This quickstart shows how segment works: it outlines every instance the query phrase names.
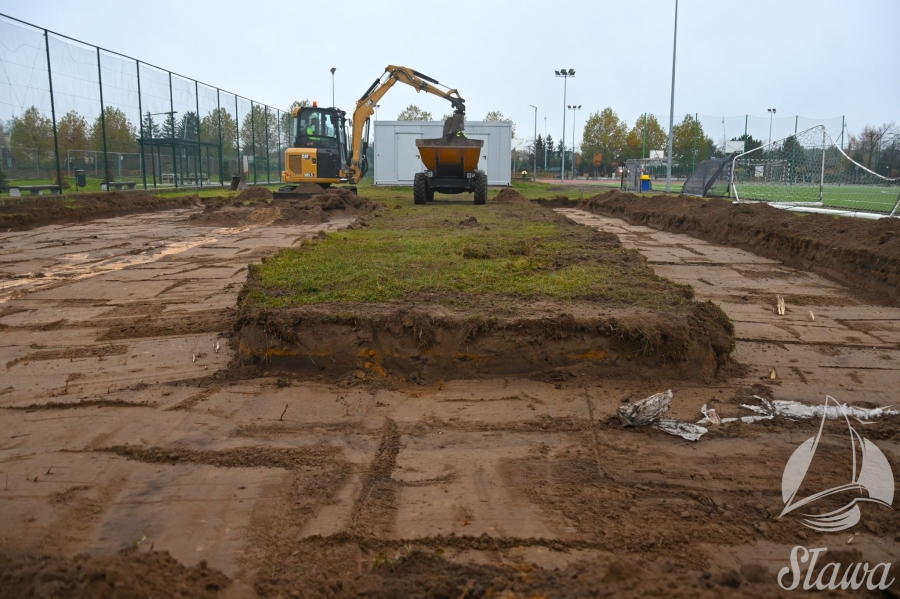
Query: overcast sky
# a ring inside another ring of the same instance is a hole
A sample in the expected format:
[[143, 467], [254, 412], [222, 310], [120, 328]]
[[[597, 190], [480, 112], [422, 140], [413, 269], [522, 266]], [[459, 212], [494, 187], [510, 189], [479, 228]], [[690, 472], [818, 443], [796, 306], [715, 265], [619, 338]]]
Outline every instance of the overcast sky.
[[[674, 0], [645, 0], [641, 3], [584, 1], [552, 2], [455, 0], [444, 4], [415, 0], [316, 2], [157, 0], [153, 2], [81, 0], [77, 3], [48, 0], [0, 0], [1, 12], [102, 47], [114, 50], [276, 107], [286, 108], [295, 99], [319, 100], [320, 105], [331, 105], [331, 67], [335, 67], [336, 104], [347, 111], [388, 64], [411, 67], [459, 90], [467, 102], [469, 120], [480, 120], [488, 111], [498, 110], [517, 123], [517, 137], [532, 137], [534, 113], [529, 104], [538, 106], [538, 129], [559, 138], [564, 113], [563, 82], [553, 72], [563, 67], [576, 69], [576, 76], [568, 81], [567, 103], [584, 106], [577, 115], [578, 135], [588, 114], [610, 105], [630, 124], [644, 111], [666, 116], [669, 112]], [[899, 0], [753, 0], [682, 0], [679, 5], [675, 114], [767, 116], [766, 108], [777, 107], [778, 117], [794, 117], [846, 117], [850, 133], [866, 125], [900, 120], [900, 78], [898, 74], [900, 6]], [[377, 117], [391, 120], [411, 102], [438, 117], [450, 111], [447, 102], [397, 84], [382, 101]], [[566, 140], [572, 140], [571, 111], [566, 118]]]

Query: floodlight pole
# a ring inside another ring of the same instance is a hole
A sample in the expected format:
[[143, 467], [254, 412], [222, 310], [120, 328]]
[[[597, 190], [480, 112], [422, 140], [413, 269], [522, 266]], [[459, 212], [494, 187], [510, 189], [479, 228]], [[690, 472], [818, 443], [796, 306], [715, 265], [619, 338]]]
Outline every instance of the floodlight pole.
[[676, 0], [675, 7], [675, 14], [673, 40], [673, 59], [671, 89], [670, 112], [670, 125], [668, 143], [667, 177], [666, 184], [666, 193], [671, 193], [672, 165], [673, 143], [674, 109], [675, 76], [677, 41], [677, 26], [678, 0]]
[[[574, 69], [562, 69], [559, 71], [555, 71], [555, 76], [564, 78], [564, 109], [563, 130], [561, 139], [564, 146], [565, 134], [566, 101], [567, 85], [567, 78], [576, 76]], [[561, 153], [561, 182], [564, 182], [565, 168], [565, 153], [564, 149]]]
[[769, 145], [771, 144], [772, 138], [772, 123], [773, 117], [776, 112], [776, 108], [770, 108], [766, 110], [769, 112], [770, 116], [770, 124], [769, 141]]
[[572, 178], [574, 179], [576, 178], [575, 169], [575, 118], [576, 118], [575, 111], [581, 108], [581, 105], [570, 105], [567, 107], [573, 111], [573, 138], [572, 153], [573, 151], [572, 166], [573, 171]]
[[534, 160], [533, 177], [533, 182], [536, 182], [537, 160], [537, 148], [536, 144], [537, 132], [537, 107], [533, 105], [528, 105], [534, 109], [534, 129], [533, 156]]
[[332, 97], [333, 95], [332, 107], [335, 107], [334, 79], [335, 71], [336, 73], [336, 68], [332, 67], [330, 71], [332, 75]]

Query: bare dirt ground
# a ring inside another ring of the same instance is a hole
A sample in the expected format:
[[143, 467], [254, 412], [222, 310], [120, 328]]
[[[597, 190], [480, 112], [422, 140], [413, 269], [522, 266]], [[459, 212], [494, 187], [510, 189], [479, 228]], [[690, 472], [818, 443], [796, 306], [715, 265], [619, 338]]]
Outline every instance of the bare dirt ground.
[[[794, 546], [829, 547], [827, 562], [896, 562], [900, 556], [897, 512], [877, 505], [864, 505], [862, 522], [850, 533], [821, 534], [804, 527], [792, 515], [780, 519], [782, 470], [791, 453], [818, 430], [818, 423], [778, 420], [715, 426], [695, 444], [653, 429], [622, 429], [615, 408], [671, 386], [675, 394], [670, 416], [696, 422], [705, 403], [723, 416], [745, 415], [752, 394], [819, 404], [826, 394], [867, 407], [897, 405], [900, 362], [900, 308], [874, 304], [822, 277], [751, 253], [570, 208], [559, 211], [577, 222], [618, 235], [624, 245], [642, 251], [658, 274], [693, 286], [699, 299], [718, 303], [736, 325], [738, 373], [714, 382], [628, 378], [506, 376], [378, 385], [351, 374], [337, 379], [235, 378], [229, 336], [247, 264], [324, 231], [350, 225], [350, 215], [319, 224], [278, 224], [273, 217], [231, 227], [204, 223], [199, 207], [0, 234], [0, 555], [0, 596], [125, 596], [126, 591], [188, 597], [359, 597], [788, 596], [775, 583]], [[896, 470], [900, 460], [896, 418], [865, 427]], [[823, 436], [823, 452], [839, 453], [847, 431]], [[820, 486], [847, 482], [834, 472], [812, 482]], [[786, 300], [786, 315], [775, 315], [776, 293]]]

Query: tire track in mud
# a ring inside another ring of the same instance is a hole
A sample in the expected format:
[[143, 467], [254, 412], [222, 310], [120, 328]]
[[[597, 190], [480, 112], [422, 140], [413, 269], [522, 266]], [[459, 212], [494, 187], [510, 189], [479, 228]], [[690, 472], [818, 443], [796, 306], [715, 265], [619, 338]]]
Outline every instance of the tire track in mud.
[[372, 534], [389, 532], [393, 529], [397, 510], [397, 491], [401, 484], [393, 480], [392, 475], [400, 448], [400, 431], [398, 425], [392, 419], [387, 419], [383, 428], [381, 441], [368, 470], [362, 479], [362, 488], [353, 505], [348, 528], [355, 533]]

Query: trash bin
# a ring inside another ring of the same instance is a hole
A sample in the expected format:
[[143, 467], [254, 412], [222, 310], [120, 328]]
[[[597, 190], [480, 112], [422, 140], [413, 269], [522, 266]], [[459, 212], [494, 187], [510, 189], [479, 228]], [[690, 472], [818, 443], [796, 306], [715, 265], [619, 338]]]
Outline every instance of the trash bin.
[[647, 192], [652, 191], [652, 184], [649, 175], [645, 174], [640, 177], [640, 188], [641, 192]]
[[76, 188], [82, 188], [86, 187], [86, 176], [84, 170], [76, 170]]

